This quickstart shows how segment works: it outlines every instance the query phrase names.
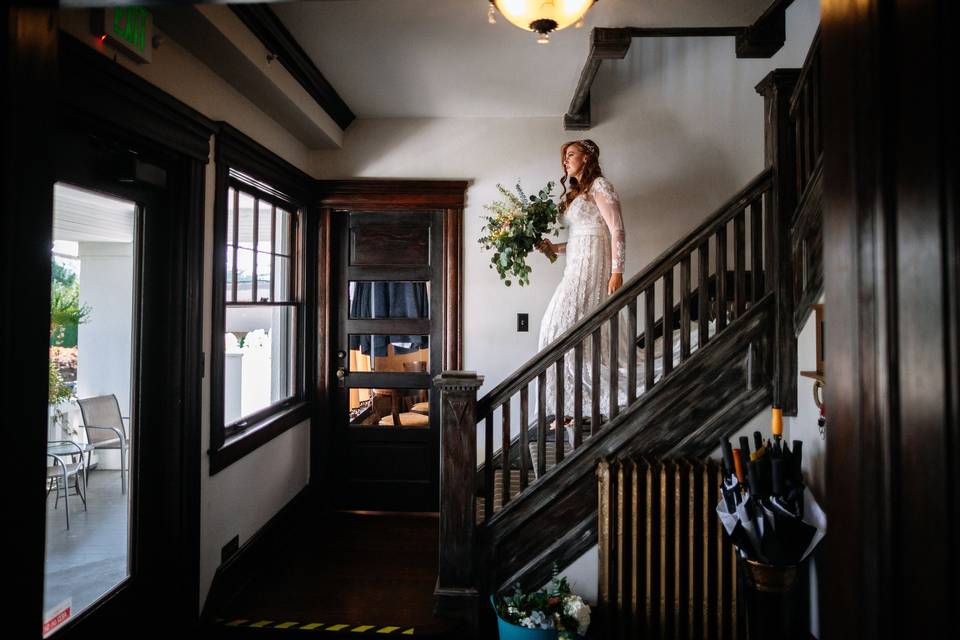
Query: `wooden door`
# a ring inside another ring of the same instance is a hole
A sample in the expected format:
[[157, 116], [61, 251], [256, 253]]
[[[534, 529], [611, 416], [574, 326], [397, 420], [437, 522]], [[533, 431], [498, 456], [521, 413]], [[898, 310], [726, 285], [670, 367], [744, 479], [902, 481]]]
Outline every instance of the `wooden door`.
[[444, 337], [444, 276], [443, 211], [349, 211], [334, 213], [334, 245], [337, 249], [331, 293], [336, 329], [330, 350], [334, 369], [332, 401], [334, 429], [333, 473], [334, 506], [341, 509], [394, 511], [437, 511], [439, 484], [439, 401], [430, 389], [432, 379], [442, 368]]

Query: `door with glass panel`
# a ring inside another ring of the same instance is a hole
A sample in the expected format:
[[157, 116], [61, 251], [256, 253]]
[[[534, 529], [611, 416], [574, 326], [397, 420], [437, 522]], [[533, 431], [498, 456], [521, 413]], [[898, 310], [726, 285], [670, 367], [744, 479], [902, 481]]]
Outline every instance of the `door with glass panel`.
[[199, 257], [201, 228], [185, 201], [182, 158], [144, 142], [102, 135], [94, 125], [66, 120], [59, 129], [49, 256], [51, 264], [48, 364], [48, 417], [44, 424], [45, 438], [43, 603], [41, 612], [44, 636], [68, 638], [101, 637], [151, 616], [163, 593], [172, 615], [180, 615], [180, 595], [169, 595], [192, 580], [185, 557], [188, 488], [182, 484], [192, 411], [199, 386], [199, 297], [183, 283], [199, 283], [199, 270], [187, 251]]
[[442, 216], [440, 212], [378, 212], [344, 211], [334, 213], [334, 235], [337, 251], [333, 298], [337, 329], [332, 351], [336, 376], [334, 481], [335, 505], [344, 509], [399, 511], [436, 511], [438, 503], [439, 401], [430, 389], [432, 377], [440, 372], [442, 360], [443, 313]]
[[46, 537], [44, 604], [44, 630], [54, 632], [129, 580], [131, 573], [131, 544], [137, 468], [134, 452], [138, 449], [137, 398], [137, 347], [139, 340], [139, 240], [148, 192], [137, 199], [127, 190], [126, 197], [62, 181], [54, 186], [49, 375], [49, 422], [47, 426]]

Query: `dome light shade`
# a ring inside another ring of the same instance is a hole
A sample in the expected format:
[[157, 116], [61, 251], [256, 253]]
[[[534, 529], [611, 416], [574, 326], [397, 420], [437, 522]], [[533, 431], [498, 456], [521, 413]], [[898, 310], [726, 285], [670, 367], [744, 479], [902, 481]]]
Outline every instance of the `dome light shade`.
[[522, 29], [537, 32], [543, 37], [553, 31], [562, 29], [578, 22], [597, 0], [489, 0], [508, 21]]

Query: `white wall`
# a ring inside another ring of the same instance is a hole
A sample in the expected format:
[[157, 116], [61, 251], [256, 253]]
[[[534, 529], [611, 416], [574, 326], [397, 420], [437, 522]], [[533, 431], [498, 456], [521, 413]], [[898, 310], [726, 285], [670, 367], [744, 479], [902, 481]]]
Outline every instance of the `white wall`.
[[[115, 242], [79, 242], [80, 271], [80, 301], [91, 309], [88, 320], [78, 326], [77, 375], [77, 396], [81, 398], [112, 394], [116, 395], [122, 417], [130, 415], [131, 341], [133, 309], [133, 260], [131, 244]], [[96, 452], [97, 465], [103, 469], [121, 469], [119, 450], [102, 450]]]
[[[201, 505], [200, 596], [198, 608], [202, 607], [220, 560], [221, 548], [235, 535], [239, 535], [241, 546], [307, 485], [309, 477], [309, 421], [300, 424], [213, 476], [209, 476], [209, 444], [210, 360], [207, 356], [202, 396], [201, 455]], [[89, 11], [62, 11], [60, 15], [61, 28], [173, 96], [214, 120], [224, 120], [297, 167], [307, 170], [310, 151], [301, 142], [168, 36], [164, 38], [161, 46], [154, 50], [152, 64], [140, 65], [113, 53], [98, 42], [90, 32]], [[205, 256], [212, 256], [214, 187], [215, 167], [211, 140], [211, 154], [205, 177]], [[208, 265], [203, 284], [204, 350], [209, 356], [211, 343], [212, 265]]]

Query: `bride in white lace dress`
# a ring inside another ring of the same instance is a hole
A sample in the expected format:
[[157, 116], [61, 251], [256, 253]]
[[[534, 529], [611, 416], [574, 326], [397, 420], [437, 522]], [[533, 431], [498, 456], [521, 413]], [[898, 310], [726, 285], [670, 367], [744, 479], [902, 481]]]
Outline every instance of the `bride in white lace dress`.
[[[625, 255], [625, 234], [618, 196], [611, 183], [602, 175], [598, 161], [600, 148], [591, 140], [579, 140], [563, 144], [561, 153], [565, 176], [561, 183], [565, 189], [560, 205], [564, 225], [569, 231], [567, 243], [555, 244], [545, 239], [537, 246], [544, 254], [565, 254], [566, 259], [562, 279], [549, 302], [542, 320], [539, 337], [539, 349], [543, 349], [589, 313], [622, 286]], [[601, 354], [601, 412], [608, 412], [610, 394], [607, 370], [609, 359], [609, 336], [604, 323]], [[573, 415], [574, 381], [574, 360], [572, 352], [565, 357], [564, 394], [566, 416]], [[589, 415], [591, 392], [591, 345], [588, 339], [584, 346], [583, 395], [585, 410], [583, 415]], [[549, 367], [546, 387], [547, 411], [553, 413], [556, 405], [556, 384], [555, 367]], [[625, 355], [630, 339], [621, 331], [620, 352]], [[617, 397], [625, 395], [625, 387], [622, 383]], [[566, 191], [566, 182], [569, 178], [570, 189]]]

